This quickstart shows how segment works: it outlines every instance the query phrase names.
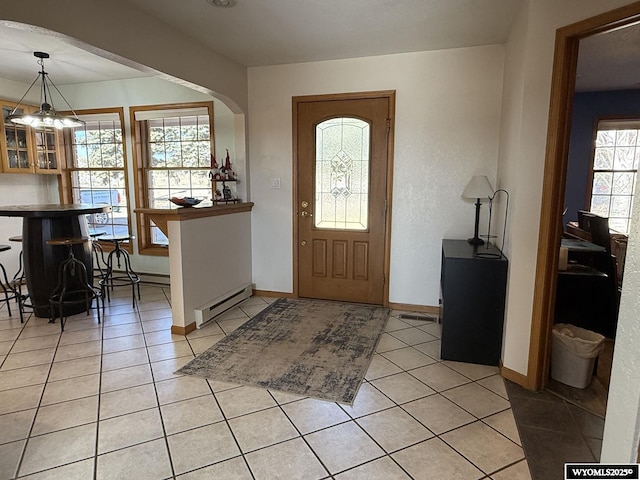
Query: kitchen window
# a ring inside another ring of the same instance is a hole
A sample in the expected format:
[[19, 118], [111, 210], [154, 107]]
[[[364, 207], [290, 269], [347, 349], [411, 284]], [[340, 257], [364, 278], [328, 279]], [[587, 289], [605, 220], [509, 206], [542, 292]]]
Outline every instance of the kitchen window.
[[[213, 102], [198, 103], [131, 107], [131, 116], [134, 134], [136, 165], [136, 187], [138, 204], [147, 208], [176, 208], [169, 200], [173, 197], [192, 197], [207, 200], [212, 198], [210, 174], [211, 154], [214, 150], [213, 119]], [[166, 255], [167, 237], [146, 215], [140, 215], [139, 229], [141, 253]]]
[[127, 192], [127, 167], [125, 141], [123, 130], [123, 108], [114, 108], [77, 111], [78, 117], [86, 123], [82, 126], [66, 130], [63, 137], [67, 164], [62, 177], [62, 194], [64, 203], [88, 203], [112, 205], [112, 211], [108, 213], [99, 213], [88, 216], [89, 230], [97, 232], [104, 232], [109, 235], [130, 235], [130, 216]]

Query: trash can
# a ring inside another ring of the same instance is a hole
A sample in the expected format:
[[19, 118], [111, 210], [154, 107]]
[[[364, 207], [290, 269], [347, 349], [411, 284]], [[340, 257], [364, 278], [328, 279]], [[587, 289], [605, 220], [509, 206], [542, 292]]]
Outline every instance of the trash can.
[[558, 323], [553, 326], [552, 333], [551, 372], [551, 378], [569, 386], [582, 389], [587, 387], [591, 382], [596, 358], [603, 348], [604, 336], [595, 332], [569, 324]]

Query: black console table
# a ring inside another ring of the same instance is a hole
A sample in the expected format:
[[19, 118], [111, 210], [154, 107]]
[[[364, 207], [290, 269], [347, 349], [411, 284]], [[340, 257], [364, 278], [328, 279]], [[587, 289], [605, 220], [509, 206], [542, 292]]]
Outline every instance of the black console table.
[[501, 355], [508, 260], [494, 245], [472, 246], [465, 240], [443, 240], [442, 246], [440, 320], [442, 324], [441, 359], [491, 365], [498, 365]]

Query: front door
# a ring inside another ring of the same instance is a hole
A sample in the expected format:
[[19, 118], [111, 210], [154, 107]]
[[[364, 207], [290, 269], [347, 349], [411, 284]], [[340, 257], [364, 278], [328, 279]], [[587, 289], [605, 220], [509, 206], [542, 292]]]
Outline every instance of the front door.
[[295, 210], [297, 214], [298, 296], [305, 297], [377, 304], [386, 303], [385, 280], [387, 265], [387, 179], [390, 162], [390, 138], [394, 97], [392, 92], [383, 92], [377, 95], [314, 97], [294, 97], [296, 124], [297, 191]]

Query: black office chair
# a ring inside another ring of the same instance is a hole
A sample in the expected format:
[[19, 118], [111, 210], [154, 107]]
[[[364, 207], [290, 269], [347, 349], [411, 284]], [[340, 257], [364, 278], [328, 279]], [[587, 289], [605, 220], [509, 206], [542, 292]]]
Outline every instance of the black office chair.
[[612, 254], [611, 243], [611, 238], [608, 218], [590, 212], [580, 211], [582, 223], [581, 228], [587, 231], [591, 234], [591, 242], [604, 248], [606, 253], [594, 256], [593, 261], [593, 266], [600, 271], [605, 273], [609, 279], [609, 287], [603, 299], [607, 304], [609, 308], [609, 315], [608, 327], [603, 333], [609, 337], [613, 337], [616, 328], [619, 302], [617, 274], [616, 259]]
[[589, 225], [589, 232], [591, 233], [592, 243], [604, 247], [607, 253], [611, 255], [611, 239], [608, 218], [592, 214], [588, 219]]

